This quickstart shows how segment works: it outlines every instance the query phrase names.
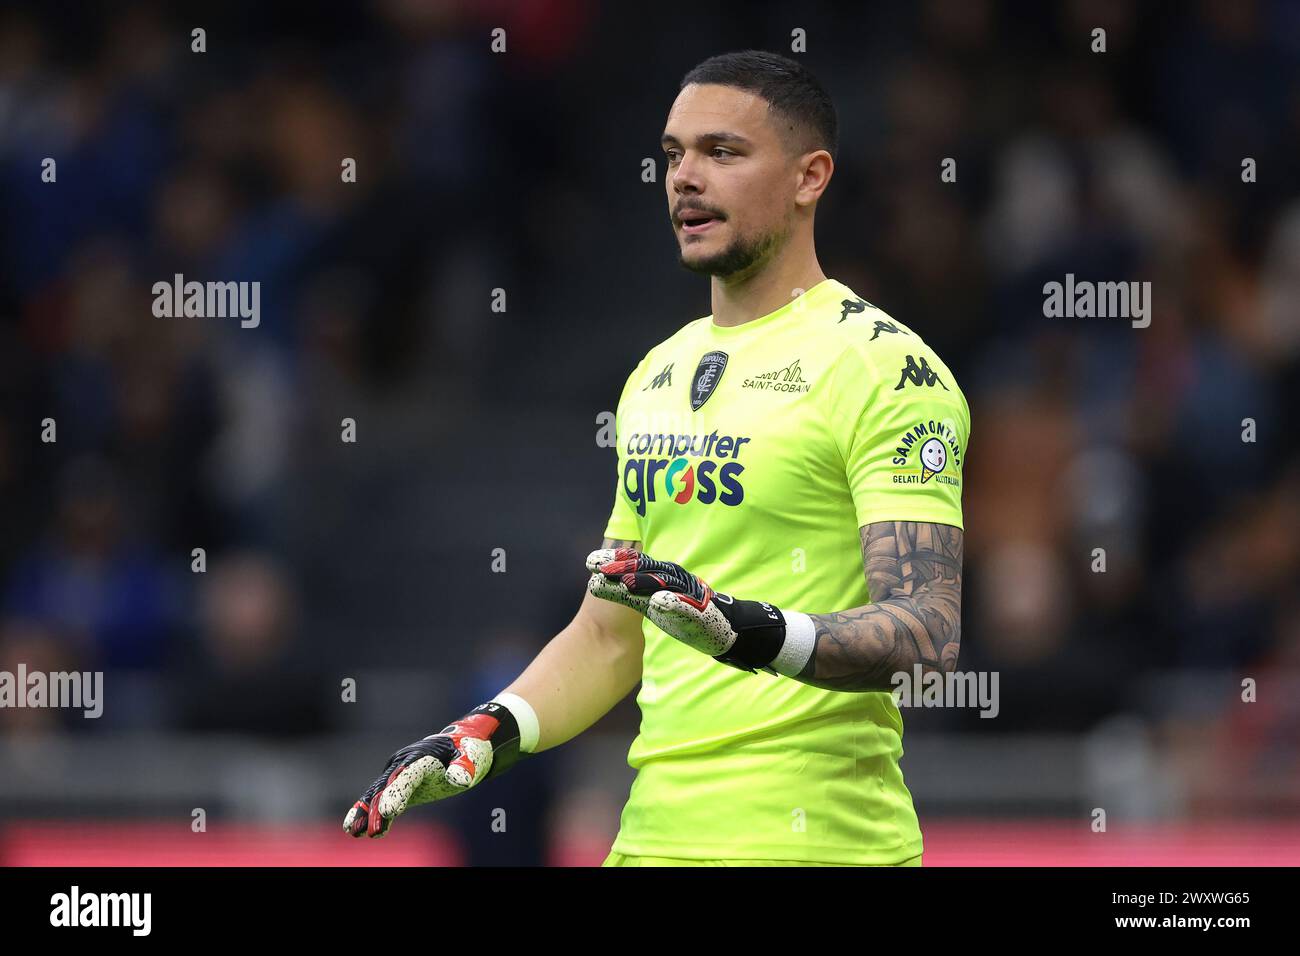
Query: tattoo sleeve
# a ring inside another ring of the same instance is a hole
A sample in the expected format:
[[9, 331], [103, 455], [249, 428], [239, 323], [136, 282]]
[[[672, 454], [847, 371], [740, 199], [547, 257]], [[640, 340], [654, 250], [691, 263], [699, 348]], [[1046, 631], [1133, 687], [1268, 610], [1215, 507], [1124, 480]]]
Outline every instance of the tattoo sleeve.
[[917, 662], [925, 670], [954, 671], [959, 653], [963, 543], [963, 530], [948, 525], [908, 522], [882, 522], [863, 526], [860, 530], [865, 571], [872, 603], [855, 609], [811, 616], [815, 630], [814, 653], [796, 679], [811, 685], [838, 691], [892, 691], [891, 676], [901, 671], [911, 672]]

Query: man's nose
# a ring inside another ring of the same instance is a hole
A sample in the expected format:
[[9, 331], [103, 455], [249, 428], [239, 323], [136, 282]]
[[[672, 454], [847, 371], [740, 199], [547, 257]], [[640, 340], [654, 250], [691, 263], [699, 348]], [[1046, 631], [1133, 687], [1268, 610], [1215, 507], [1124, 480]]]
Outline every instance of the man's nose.
[[698, 193], [703, 184], [696, 166], [696, 161], [688, 154], [681, 159], [673, 173], [671, 178], [673, 186], [679, 191], [683, 191], [687, 189], [693, 189]]

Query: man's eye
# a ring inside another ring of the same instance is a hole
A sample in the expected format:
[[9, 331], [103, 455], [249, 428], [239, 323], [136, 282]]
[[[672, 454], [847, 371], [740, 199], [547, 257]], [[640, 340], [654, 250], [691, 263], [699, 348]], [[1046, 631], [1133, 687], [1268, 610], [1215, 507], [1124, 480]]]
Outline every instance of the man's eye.
[[720, 147], [716, 147], [710, 152], [715, 155], [717, 154], [721, 154], [724, 156], [728, 156], [735, 155], [729, 151]]

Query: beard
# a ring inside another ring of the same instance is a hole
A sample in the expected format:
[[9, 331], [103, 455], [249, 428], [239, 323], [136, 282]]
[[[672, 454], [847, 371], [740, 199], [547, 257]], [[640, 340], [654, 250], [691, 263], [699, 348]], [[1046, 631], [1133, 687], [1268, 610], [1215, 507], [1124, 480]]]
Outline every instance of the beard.
[[693, 273], [726, 279], [745, 276], [755, 271], [783, 246], [789, 234], [788, 222], [785, 227], [763, 235], [748, 237], [737, 235], [725, 248], [711, 255], [689, 259], [682, 253], [679, 260], [682, 266]]

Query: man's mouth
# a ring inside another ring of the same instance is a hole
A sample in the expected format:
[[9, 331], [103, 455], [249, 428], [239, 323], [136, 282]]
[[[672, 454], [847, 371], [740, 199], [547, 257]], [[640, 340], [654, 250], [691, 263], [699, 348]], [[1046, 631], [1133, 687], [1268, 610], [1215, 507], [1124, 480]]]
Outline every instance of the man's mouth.
[[703, 213], [687, 212], [681, 216], [682, 230], [684, 234], [693, 235], [701, 233], [712, 227], [716, 223], [723, 221], [719, 218]]

